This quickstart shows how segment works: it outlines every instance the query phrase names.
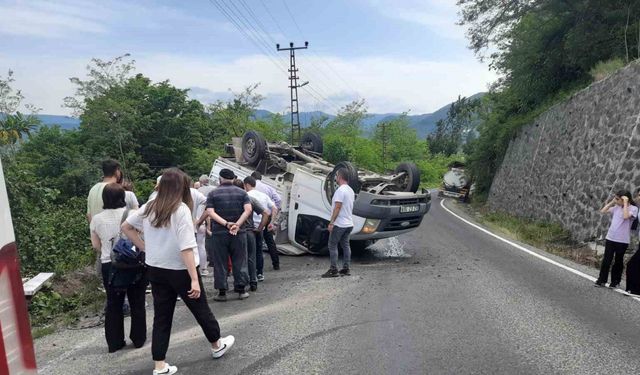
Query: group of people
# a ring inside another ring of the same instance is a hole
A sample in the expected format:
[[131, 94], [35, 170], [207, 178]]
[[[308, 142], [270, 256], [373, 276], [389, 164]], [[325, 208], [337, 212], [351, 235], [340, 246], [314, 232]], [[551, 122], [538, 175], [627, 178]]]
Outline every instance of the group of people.
[[[249, 291], [257, 291], [259, 282], [264, 280], [263, 242], [268, 250], [274, 271], [281, 268], [274, 236], [282, 201], [276, 190], [261, 181], [262, 176], [257, 172], [241, 180], [229, 168], [219, 171], [219, 186], [214, 186], [206, 175], [201, 176], [196, 186], [184, 172], [176, 168], [168, 168], [157, 180], [156, 187], [146, 203], [140, 207], [129, 181], [124, 180], [120, 164], [113, 159], [102, 162], [103, 180], [90, 189], [87, 204], [87, 218], [90, 224], [92, 245], [99, 254], [100, 270], [107, 297], [105, 312], [105, 335], [109, 352], [116, 352], [125, 346], [123, 303], [128, 299], [131, 317], [130, 339], [136, 348], [142, 347], [146, 340], [145, 292], [150, 282], [154, 311], [152, 341], [152, 356], [155, 363], [153, 374], [175, 374], [178, 367], [167, 364], [166, 359], [176, 301], [182, 299], [200, 326], [211, 345], [212, 358], [221, 358], [235, 342], [234, 336], [221, 337], [220, 327], [207, 302], [202, 276], [208, 275], [208, 267], [213, 266], [215, 301], [226, 301], [230, 290], [227, 280], [228, 272], [233, 274], [233, 291], [240, 300], [249, 298]], [[350, 255], [349, 238], [353, 223], [352, 216], [354, 193], [347, 183], [346, 172], [337, 171], [337, 180], [340, 185], [332, 202], [334, 209], [329, 223], [331, 267], [322, 277], [350, 276]], [[114, 248], [120, 239], [127, 239], [141, 257], [143, 266], [139, 275], [124, 286], [114, 284], [115, 265]], [[338, 270], [338, 244], [343, 247], [344, 261], [342, 268]]]
[[[599, 276], [594, 285], [600, 287], [607, 286], [607, 282], [611, 273], [609, 288], [620, 288], [624, 266], [624, 256], [631, 242], [631, 232], [638, 229], [638, 218], [640, 199], [640, 191], [639, 189], [635, 201], [629, 190], [620, 190], [601, 208], [600, 213], [611, 215], [611, 222], [606, 237], [604, 255], [601, 264]], [[640, 247], [627, 263], [625, 294], [640, 295]]]

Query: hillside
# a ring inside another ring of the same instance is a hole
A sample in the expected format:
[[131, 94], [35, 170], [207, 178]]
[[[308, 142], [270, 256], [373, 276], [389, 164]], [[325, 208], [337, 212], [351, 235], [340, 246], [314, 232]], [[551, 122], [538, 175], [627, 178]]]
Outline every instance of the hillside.
[[[411, 127], [415, 129], [419, 138], [424, 138], [429, 134], [434, 131], [438, 120], [446, 118], [450, 103], [442, 107], [432, 113], [415, 115], [409, 115], [408, 117]], [[44, 114], [36, 116], [41, 120], [43, 124], [49, 126], [58, 125], [63, 129], [74, 129], [78, 127], [80, 123], [79, 119], [67, 116], [51, 115]], [[372, 113], [364, 120], [363, 125], [365, 134], [370, 134], [378, 123], [401, 115], [398, 113], [390, 113], [378, 114]], [[318, 111], [300, 112], [300, 122], [303, 127], [309, 126], [314, 118], [319, 118], [323, 116], [330, 120], [336, 116]], [[257, 109], [254, 114], [255, 119], [265, 119], [275, 114], [271, 112], [263, 109]], [[470, 98], [480, 98], [485, 93], [477, 93]], [[284, 115], [286, 123], [289, 119], [289, 113]]]

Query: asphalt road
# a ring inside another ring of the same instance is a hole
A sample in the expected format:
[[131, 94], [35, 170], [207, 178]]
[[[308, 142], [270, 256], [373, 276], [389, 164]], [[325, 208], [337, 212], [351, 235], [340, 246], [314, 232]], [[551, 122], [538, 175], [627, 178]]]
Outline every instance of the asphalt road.
[[[442, 209], [436, 197], [431, 210], [418, 230], [399, 238], [399, 243], [384, 243], [354, 260], [353, 276], [321, 280], [320, 275], [328, 266], [328, 258], [307, 256], [282, 258], [282, 271], [269, 271], [259, 291], [244, 301], [210, 302], [225, 334], [236, 335], [236, 346], [221, 360], [210, 359], [207, 341], [184, 305], [178, 303], [167, 361], [178, 366], [182, 374], [587, 374], [638, 374], [640, 370], [640, 302], [608, 289], [596, 288], [588, 280], [525, 253], [469, 226]], [[102, 331], [102, 327], [77, 331], [66, 331], [36, 340], [36, 351], [42, 374], [151, 374], [150, 342], [139, 350], [129, 347], [115, 354], [107, 354]], [[594, 276], [595, 271], [546, 254], [552, 259]]]

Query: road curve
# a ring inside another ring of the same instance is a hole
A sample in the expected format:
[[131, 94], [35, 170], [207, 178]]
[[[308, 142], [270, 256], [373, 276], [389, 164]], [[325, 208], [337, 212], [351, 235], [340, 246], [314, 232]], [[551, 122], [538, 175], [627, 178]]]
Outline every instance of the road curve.
[[[640, 370], [640, 302], [607, 289], [595, 288], [584, 278], [519, 250], [472, 227], [442, 209], [435, 198], [432, 208], [419, 229], [400, 238], [402, 252], [389, 251], [390, 243], [376, 244], [376, 250], [355, 258], [353, 268], [354, 276], [323, 280], [318, 276], [327, 268], [328, 258], [308, 256], [283, 258], [283, 271], [268, 272], [258, 292], [245, 301], [232, 301], [222, 304], [210, 302], [225, 334], [235, 334], [238, 343], [223, 359], [216, 361], [209, 359], [206, 341], [186, 308], [180, 303], [176, 313], [168, 360], [178, 365], [182, 374], [331, 374], [336, 373], [361, 374], [637, 374]], [[138, 350], [129, 348], [114, 354], [107, 354], [101, 327], [80, 331], [66, 331], [37, 340], [36, 347], [39, 365], [46, 374], [84, 374], [106, 372], [110, 374], [132, 374], [149, 373], [152, 365], [149, 344]], [[592, 276], [595, 271], [543, 253], [543, 255]], [[210, 289], [213, 280], [206, 278]], [[450, 201], [447, 206], [457, 210]]]

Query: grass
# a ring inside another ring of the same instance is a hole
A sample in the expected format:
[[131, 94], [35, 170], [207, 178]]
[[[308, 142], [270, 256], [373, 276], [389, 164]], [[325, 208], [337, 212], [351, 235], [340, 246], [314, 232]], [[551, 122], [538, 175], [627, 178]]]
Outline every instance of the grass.
[[483, 202], [477, 202], [470, 205], [458, 205], [468, 212], [478, 221], [493, 230], [508, 238], [519, 241], [544, 250], [549, 253], [571, 260], [577, 263], [596, 268], [600, 267], [600, 257], [596, 256], [594, 251], [586, 245], [577, 243], [571, 239], [570, 233], [558, 224], [519, 217], [502, 212], [490, 211]]
[[606, 61], [603, 61], [598, 63], [590, 70], [590, 74], [595, 82], [603, 79], [609, 76], [625, 66], [625, 62], [620, 58], [617, 58]]

